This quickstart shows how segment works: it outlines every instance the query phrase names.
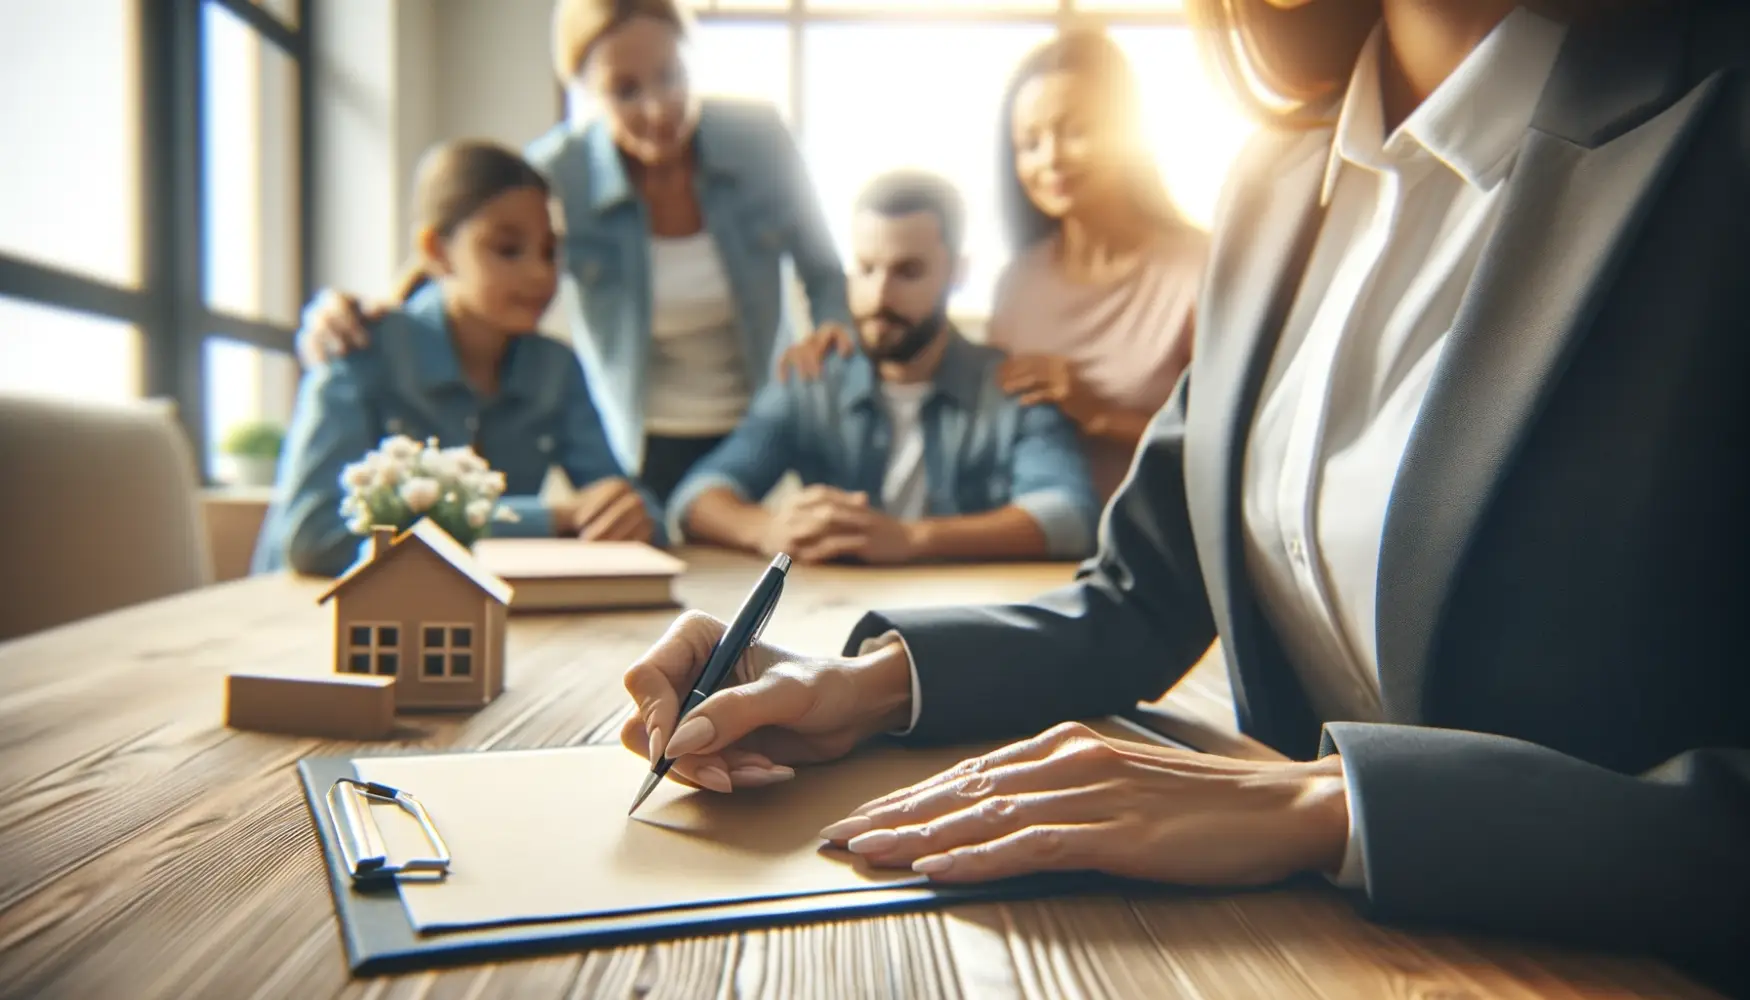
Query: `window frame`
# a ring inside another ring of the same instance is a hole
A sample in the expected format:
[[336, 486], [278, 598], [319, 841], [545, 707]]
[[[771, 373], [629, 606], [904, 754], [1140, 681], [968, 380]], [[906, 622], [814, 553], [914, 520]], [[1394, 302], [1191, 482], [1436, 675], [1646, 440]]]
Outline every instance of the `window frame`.
[[210, 309], [205, 302], [203, 214], [203, 80], [206, 42], [202, 29], [203, 4], [219, 5], [292, 61], [297, 77], [297, 113], [289, 126], [296, 149], [293, 184], [298, 196], [294, 287], [301, 303], [312, 296], [315, 209], [312, 46], [314, 2], [294, 0], [291, 23], [250, 0], [136, 0], [140, 72], [134, 109], [140, 124], [140, 282], [132, 288], [0, 250], [0, 297], [123, 321], [140, 331], [143, 397], [171, 399], [199, 463], [203, 485], [213, 483], [213, 473], [204, 458], [212, 449], [206, 417], [207, 383], [204, 361], [205, 343], [214, 337], [292, 355], [296, 327]]
[[[342, 662], [346, 668], [341, 672], [351, 676], [376, 676], [399, 677], [402, 623], [397, 621], [381, 621], [349, 620], [344, 627], [345, 638]], [[368, 656], [369, 670], [362, 672], [352, 670], [352, 658], [358, 655]], [[369, 629], [368, 642], [362, 646], [354, 641], [353, 630], [361, 628]], [[386, 673], [381, 670], [381, 659], [385, 654], [392, 657], [396, 670]], [[392, 643], [384, 640], [384, 630], [394, 630], [396, 641]]]

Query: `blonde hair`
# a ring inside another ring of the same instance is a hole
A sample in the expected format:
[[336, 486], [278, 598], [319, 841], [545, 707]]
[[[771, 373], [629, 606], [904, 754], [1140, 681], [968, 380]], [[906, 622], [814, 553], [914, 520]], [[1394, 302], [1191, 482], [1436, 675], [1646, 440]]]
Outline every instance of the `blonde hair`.
[[554, 68], [561, 81], [574, 80], [595, 47], [606, 35], [637, 17], [647, 17], [669, 25], [685, 36], [690, 26], [690, 18], [685, 8], [676, 0], [558, 0], [555, 6], [553, 28]]

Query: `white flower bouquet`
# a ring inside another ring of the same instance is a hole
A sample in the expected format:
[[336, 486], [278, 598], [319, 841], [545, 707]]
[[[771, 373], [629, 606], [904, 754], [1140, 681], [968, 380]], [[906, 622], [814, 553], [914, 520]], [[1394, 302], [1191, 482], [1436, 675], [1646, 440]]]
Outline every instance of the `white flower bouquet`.
[[493, 521], [517, 521], [515, 513], [497, 503], [507, 486], [503, 474], [493, 470], [471, 447], [440, 448], [436, 437], [421, 444], [403, 434], [383, 439], [377, 450], [346, 466], [339, 479], [344, 495], [339, 508], [353, 534], [368, 536], [376, 525], [404, 530], [423, 517], [431, 520], [466, 547], [488, 533]]

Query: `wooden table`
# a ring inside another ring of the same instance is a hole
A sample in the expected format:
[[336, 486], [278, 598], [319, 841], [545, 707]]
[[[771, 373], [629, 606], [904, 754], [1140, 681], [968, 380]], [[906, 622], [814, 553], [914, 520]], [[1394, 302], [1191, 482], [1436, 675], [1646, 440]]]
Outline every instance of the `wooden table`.
[[[1361, 921], [1338, 892], [1318, 885], [1235, 894], [1073, 899], [997, 904], [698, 938], [373, 980], [349, 980], [320, 854], [292, 765], [304, 754], [345, 751], [347, 744], [237, 732], [221, 725], [222, 678], [229, 668], [326, 663], [330, 627], [314, 582], [262, 577], [221, 585], [0, 646], [0, 996], [89, 998], [450, 997], [1217, 997], [1529, 997], [1710, 995], [1653, 962], [1440, 934], [1407, 934]], [[420, 718], [409, 746], [516, 748], [613, 740], [626, 709], [620, 671], [663, 631], [673, 612], [513, 620], [508, 693], [472, 717]], [[795, 647], [833, 653], [864, 607], [1020, 599], [1068, 578], [1068, 565], [887, 569], [803, 568], [795, 574], [767, 636]], [[695, 550], [680, 588], [683, 601], [723, 617], [733, 613], [762, 563], [748, 558]], [[1166, 701], [1186, 715], [1232, 730], [1218, 664], [1206, 665]]]

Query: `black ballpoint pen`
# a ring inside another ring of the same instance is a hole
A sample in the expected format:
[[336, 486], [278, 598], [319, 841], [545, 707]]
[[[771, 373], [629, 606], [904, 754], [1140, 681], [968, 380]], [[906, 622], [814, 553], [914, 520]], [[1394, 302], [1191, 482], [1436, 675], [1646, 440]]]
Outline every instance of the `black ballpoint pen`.
[[[714, 692], [730, 674], [734, 665], [757, 638], [772, 613], [780, 596], [792, 559], [780, 552], [770, 564], [711, 652], [697, 681], [682, 703], [676, 717], [676, 730], [689, 713]], [[674, 762], [665, 754], [652, 768], [628, 812], [631, 816], [657, 786]]]

